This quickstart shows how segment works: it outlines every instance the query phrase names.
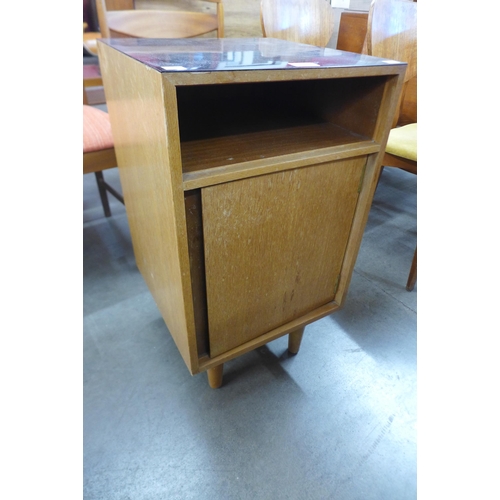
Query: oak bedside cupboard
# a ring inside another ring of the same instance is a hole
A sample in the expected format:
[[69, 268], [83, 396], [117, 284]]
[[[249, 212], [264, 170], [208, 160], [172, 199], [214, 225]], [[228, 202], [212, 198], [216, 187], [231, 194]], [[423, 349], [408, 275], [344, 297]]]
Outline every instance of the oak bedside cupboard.
[[266, 38], [236, 39], [126, 39], [105, 39], [98, 42], [100, 64], [136, 262], [191, 374], [207, 371], [210, 387], [220, 387], [224, 363], [284, 335], [289, 335], [289, 351], [298, 353], [304, 326], [339, 309], [343, 305], [367, 219], [389, 131], [401, 91], [406, 64], [352, 53]]

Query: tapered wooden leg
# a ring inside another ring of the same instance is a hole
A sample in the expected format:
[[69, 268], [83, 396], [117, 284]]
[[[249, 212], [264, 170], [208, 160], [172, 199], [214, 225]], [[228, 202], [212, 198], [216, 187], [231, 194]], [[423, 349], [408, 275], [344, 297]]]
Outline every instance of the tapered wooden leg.
[[221, 364], [213, 368], [208, 369], [207, 371], [209, 386], [214, 389], [218, 388], [222, 385], [223, 375], [223, 364]]
[[296, 330], [290, 333], [289, 332], [288, 341], [288, 351], [292, 354], [297, 354], [300, 348], [301, 343], [305, 327]]

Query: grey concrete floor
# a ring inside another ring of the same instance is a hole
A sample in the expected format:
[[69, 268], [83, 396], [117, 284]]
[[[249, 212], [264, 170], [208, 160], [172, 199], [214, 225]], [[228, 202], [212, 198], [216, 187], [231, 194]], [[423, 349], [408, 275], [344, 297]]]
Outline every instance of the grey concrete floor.
[[[93, 174], [84, 176], [83, 240], [84, 244], [84, 499], [89, 500], [204, 499], [391, 500], [415, 499], [417, 495], [416, 458], [416, 350], [417, 288], [407, 293], [405, 285], [416, 242], [416, 176], [394, 169], [385, 169], [377, 190], [344, 309], [307, 327], [298, 356], [288, 356], [285, 337], [225, 364], [223, 387], [210, 390], [205, 374], [190, 375], [135, 264], [124, 206], [111, 199], [112, 217], [104, 218]], [[120, 189], [117, 170], [104, 172], [110, 183]]]

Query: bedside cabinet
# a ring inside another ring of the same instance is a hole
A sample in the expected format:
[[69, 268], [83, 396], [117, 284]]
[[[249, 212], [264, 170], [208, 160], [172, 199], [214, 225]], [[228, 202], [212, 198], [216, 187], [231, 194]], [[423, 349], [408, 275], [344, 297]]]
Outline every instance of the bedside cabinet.
[[380, 163], [399, 98], [406, 64], [352, 53], [265, 38], [244, 39], [105, 39], [98, 42], [100, 64], [136, 262], [191, 374], [207, 371], [211, 387], [221, 386], [224, 363], [281, 336], [289, 334], [289, 351], [297, 353], [305, 326], [343, 306], [377, 181]]

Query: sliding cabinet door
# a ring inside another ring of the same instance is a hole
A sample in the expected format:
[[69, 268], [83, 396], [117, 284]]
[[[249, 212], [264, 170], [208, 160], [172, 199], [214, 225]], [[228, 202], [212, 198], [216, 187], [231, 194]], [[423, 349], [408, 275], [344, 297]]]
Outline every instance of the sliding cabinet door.
[[228, 351], [333, 300], [355, 209], [366, 156], [269, 174], [202, 188], [202, 207], [209, 345], [211, 357]]

